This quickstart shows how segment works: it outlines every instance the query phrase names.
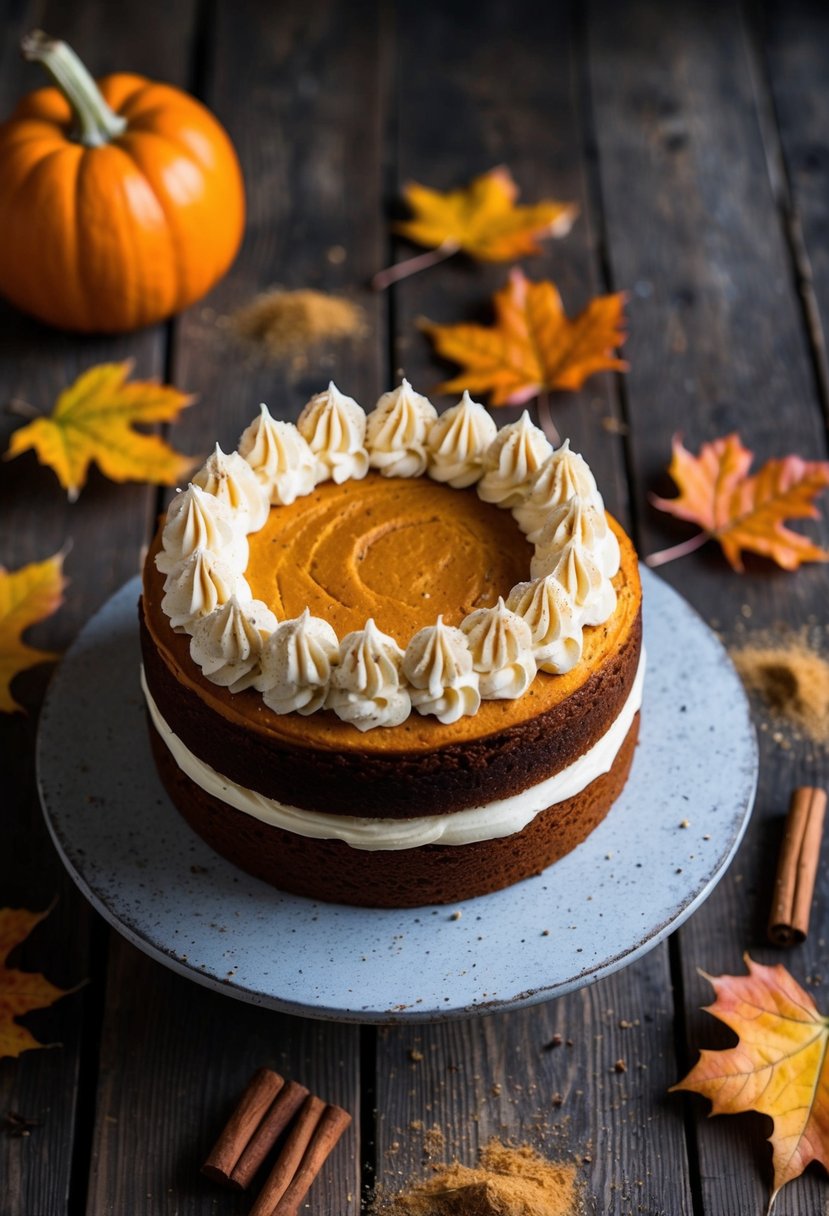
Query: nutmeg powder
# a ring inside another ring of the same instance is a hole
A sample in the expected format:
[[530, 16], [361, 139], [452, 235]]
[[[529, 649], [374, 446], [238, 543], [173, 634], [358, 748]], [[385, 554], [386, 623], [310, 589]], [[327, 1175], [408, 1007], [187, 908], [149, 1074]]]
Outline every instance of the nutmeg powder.
[[265, 354], [275, 359], [296, 357], [309, 349], [328, 341], [357, 337], [366, 330], [363, 311], [348, 299], [309, 289], [285, 290], [273, 289], [259, 295], [232, 315], [229, 321], [231, 329], [240, 337], [255, 345]]
[[784, 718], [814, 742], [829, 743], [829, 662], [810, 646], [806, 633], [799, 633], [779, 641], [770, 642], [768, 635], [760, 635], [743, 646], [731, 651], [731, 656], [746, 687], [760, 697], [776, 716]]
[[550, 1162], [529, 1146], [511, 1146], [492, 1140], [481, 1152], [478, 1167], [469, 1167], [456, 1162], [435, 1167], [435, 1175], [393, 1196], [381, 1198], [375, 1205], [376, 1216], [575, 1216], [580, 1210], [576, 1170], [573, 1164]]

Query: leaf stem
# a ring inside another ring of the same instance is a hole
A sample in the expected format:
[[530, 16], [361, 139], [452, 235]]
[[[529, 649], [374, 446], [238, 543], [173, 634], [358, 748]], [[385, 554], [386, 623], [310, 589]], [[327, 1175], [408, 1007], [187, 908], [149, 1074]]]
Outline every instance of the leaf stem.
[[561, 441], [560, 435], [552, 417], [550, 395], [548, 391], [542, 389], [537, 396], [537, 409], [539, 422], [546, 437], [554, 447], [559, 446]]
[[436, 248], [404, 260], [376, 273], [371, 280], [371, 286], [374, 291], [382, 291], [394, 283], [439, 263], [445, 260], [459, 251], [460, 247], [458, 241], [448, 239]]
[[126, 119], [114, 112], [104, 99], [95, 81], [81, 60], [68, 44], [49, 36], [41, 30], [34, 30], [21, 40], [21, 51], [24, 59], [41, 64], [71, 107], [73, 114], [72, 139], [87, 147], [101, 147], [123, 134], [127, 126]]
[[6, 404], [6, 412], [11, 415], [29, 419], [34, 419], [42, 416], [40, 411], [28, 402], [20, 398], [13, 398]]
[[654, 553], [645, 558], [645, 564], [650, 568], [655, 568], [686, 555], [698, 549], [710, 539], [709, 534], [705, 532], [700, 532], [687, 540], [676, 545]]

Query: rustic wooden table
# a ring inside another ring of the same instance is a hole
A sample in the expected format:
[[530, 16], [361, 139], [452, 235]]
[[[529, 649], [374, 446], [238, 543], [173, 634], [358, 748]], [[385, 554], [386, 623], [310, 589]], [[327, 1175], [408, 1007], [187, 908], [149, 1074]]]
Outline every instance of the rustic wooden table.
[[[559, 426], [590, 459], [609, 504], [647, 554], [686, 533], [647, 505], [648, 490], [665, 490], [671, 434], [680, 427], [691, 447], [736, 427], [761, 459], [789, 451], [825, 457], [828, 381], [824, 334], [829, 318], [829, 12], [790, 0], [747, 11], [733, 3], [646, 0], [578, 6], [550, 3], [377, 5], [368, 0], [268, 4], [263, 0], [133, 0], [114, 6], [87, 0], [3, 0], [0, 112], [41, 81], [16, 56], [17, 38], [38, 24], [74, 43], [95, 74], [123, 67], [176, 83], [199, 94], [225, 122], [240, 152], [249, 194], [248, 233], [238, 262], [209, 298], [166, 326], [119, 339], [76, 339], [42, 328], [4, 307], [0, 324], [0, 400], [22, 397], [44, 409], [81, 369], [101, 360], [134, 358], [139, 375], [164, 377], [199, 396], [172, 432], [181, 451], [232, 445], [261, 398], [287, 418], [333, 373], [344, 389], [370, 404], [402, 368], [418, 387], [434, 384], [439, 373], [415, 319], [453, 320], [479, 311], [506, 271], [455, 260], [378, 298], [364, 286], [371, 272], [404, 253], [389, 236], [388, 216], [406, 178], [445, 188], [503, 161], [531, 200], [550, 195], [578, 201], [582, 215], [568, 239], [548, 244], [528, 272], [557, 279], [571, 311], [602, 289], [626, 289], [630, 297], [629, 375], [599, 377], [555, 407]], [[709, 901], [667, 943], [613, 977], [557, 1002], [509, 1014], [438, 1025], [371, 1028], [306, 1021], [248, 1007], [176, 977], [107, 930], [64, 875], [43, 827], [34, 786], [33, 743], [49, 669], [37, 668], [17, 681], [29, 715], [4, 716], [0, 905], [56, 908], [14, 958], [68, 987], [88, 976], [82, 992], [27, 1020], [41, 1039], [61, 1046], [0, 1063], [0, 1108], [40, 1120], [28, 1139], [0, 1136], [1, 1216], [243, 1213], [251, 1200], [216, 1190], [197, 1170], [212, 1137], [253, 1068], [267, 1061], [353, 1111], [354, 1123], [310, 1195], [310, 1212], [347, 1216], [374, 1179], [393, 1185], [425, 1167], [423, 1127], [440, 1126], [449, 1152], [468, 1160], [489, 1136], [531, 1137], [552, 1124], [556, 1151], [581, 1160], [589, 1211], [736, 1216], [763, 1211], [771, 1175], [766, 1122], [757, 1115], [706, 1122], [706, 1102], [668, 1091], [700, 1047], [727, 1044], [729, 1034], [699, 1011], [711, 992], [696, 970], [738, 973], [745, 949], [762, 961], [785, 961], [823, 1009], [829, 1008], [829, 880], [822, 869], [808, 943], [786, 956], [765, 947], [763, 930], [782, 815], [794, 784], [827, 783], [826, 756], [802, 745], [783, 751], [762, 733], [761, 783], [753, 823], [733, 867]], [[115, 486], [94, 472], [78, 503], [69, 506], [53, 475], [28, 455], [0, 469], [0, 561], [12, 569], [70, 545], [66, 604], [31, 637], [48, 648], [64, 648], [93, 611], [136, 570], [164, 497], [141, 485]], [[335, 359], [296, 373], [230, 358], [215, 321], [272, 283], [348, 292], [366, 308], [371, 331]], [[790, 576], [757, 561], [739, 578], [710, 545], [663, 573], [731, 642], [741, 627], [826, 621], [829, 568], [815, 565]], [[777, 1216], [829, 1211], [828, 1180], [811, 1170], [781, 1195]], [[3, 414], [4, 437], [20, 422]]]

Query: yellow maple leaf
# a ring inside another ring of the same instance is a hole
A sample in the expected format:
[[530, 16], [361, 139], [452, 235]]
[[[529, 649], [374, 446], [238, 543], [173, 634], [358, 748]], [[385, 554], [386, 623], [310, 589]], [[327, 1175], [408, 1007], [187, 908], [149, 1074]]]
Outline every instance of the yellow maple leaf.
[[431, 336], [440, 355], [464, 366], [462, 373], [438, 386], [441, 392], [490, 393], [492, 406], [521, 405], [546, 390], [579, 390], [587, 377], [601, 370], [625, 370], [627, 365], [612, 352], [624, 342], [624, 295], [620, 293], [594, 298], [580, 314], [571, 320], [565, 315], [559, 291], [551, 281], [530, 282], [519, 269], [512, 270], [507, 285], [492, 298], [497, 321], [493, 327], [474, 324], [439, 325], [425, 322], [421, 327]]
[[62, 573], [63, 554], [59, 553], [41, 562], [30, 564], [12, 573], [0, 567], [0, 712], [12, 712], [23, 709], [12, 697], [10, 689], [11, 680], [19, 672], [36, 664], [53, 660], [57, 655], [29, 646], [21, 640], [22, 633], [31, 625], [51, 615], [62, 603], [65, 580]]
[[829, 1170], [829, 1020], [820, 1014], [812, 1000], [782, 965], [764, 966], [744, 956], [749, 976], [705, 976], [715, 989], [716, 1001], [705, 1009], [730, 1027], [740, 1038], [736, 1046], [720, 1051], [703, 1050], [695, 1067], [673, 1090], [689, 1090], [707, 1097], [712, 1103], [711, 1115], [758, 1111], [774, 1120], [770, 1140], [773, 1149], [774, 1183], [768, 1211], [782, 1186], [801, 1174], [809, 1163], [816, 1160]]
[[176, 389], [150, 381], [126, 382], [134, 364], [130, 360], [120, 363], [99, 364], [88, 369], [60, 394], [51, 415], [38, 418], [14, 432], [5, 459], [11, 459], [32, 448], [39, 460], [54, 470], [71, 501], [75, 501], [86, 480], [89, 464], [94, 460], [106, 477], [116, 481], [144, 481], [162, 485], [176, 485], [192, 468], [196, 460], [177, 453], [158, 435], [141, 433], [133, 429], [133, 424], [152, 424], [173, 419], [194, 399]]
[[9, 955], [49, 913], [50, 909], [40, 913], [31, 912], [24, 909], [0, 908], [0, 1057], [16, 1058], [24, 1051], [49, 1045], [39, 1043], [29, 1031], [14, 1019], [31, 1011], [48, 1006], [75, 989], [60, 990], [41, 974], [10, 969], [5, 965]]
[[413, 218], [395, 225], [395, 231], [416, 243], [433, 248], [450, 245], [481, 260], [506, 261], [542, 252], [537, 239], [546, 236], [562, 236], [569, 232], [578, 210], [575, 205], [554, 200], [545, 200], [533, 205], [516, 205], [518, 188], [508, 170], [502, 165], [474, 179], [467, 187], [443, 193], [413, 182], [404, 187], [404, 196], [413, 213]]

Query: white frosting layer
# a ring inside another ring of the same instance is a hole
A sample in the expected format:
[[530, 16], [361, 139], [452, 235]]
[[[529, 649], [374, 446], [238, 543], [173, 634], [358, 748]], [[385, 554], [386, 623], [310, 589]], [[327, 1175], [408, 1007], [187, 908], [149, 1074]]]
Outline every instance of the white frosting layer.
[[141, 682], [152, 722], [180, 769], [205, 792], [269, 825], [313, 839], [339, 839], [356, 848], [369, 851], [396, 850], [419, 847], [438, 842], [443, 845], [462, 845], [511, 835], [524, 829], [540, 812], [580, 793], [593, 781], [610, 770], [641, 704], [645, 667], [644, 649], [635, 679], [626, 703], [614, 723], [595, 745], [564, 770], [517, 795], [482, 806], [443, 815], [401, 819], [373, 819], [312, 812], [283, 804], [228, 780], [198, 758], [179, 739], [164, 720], [149, 691], [142, 669]]

